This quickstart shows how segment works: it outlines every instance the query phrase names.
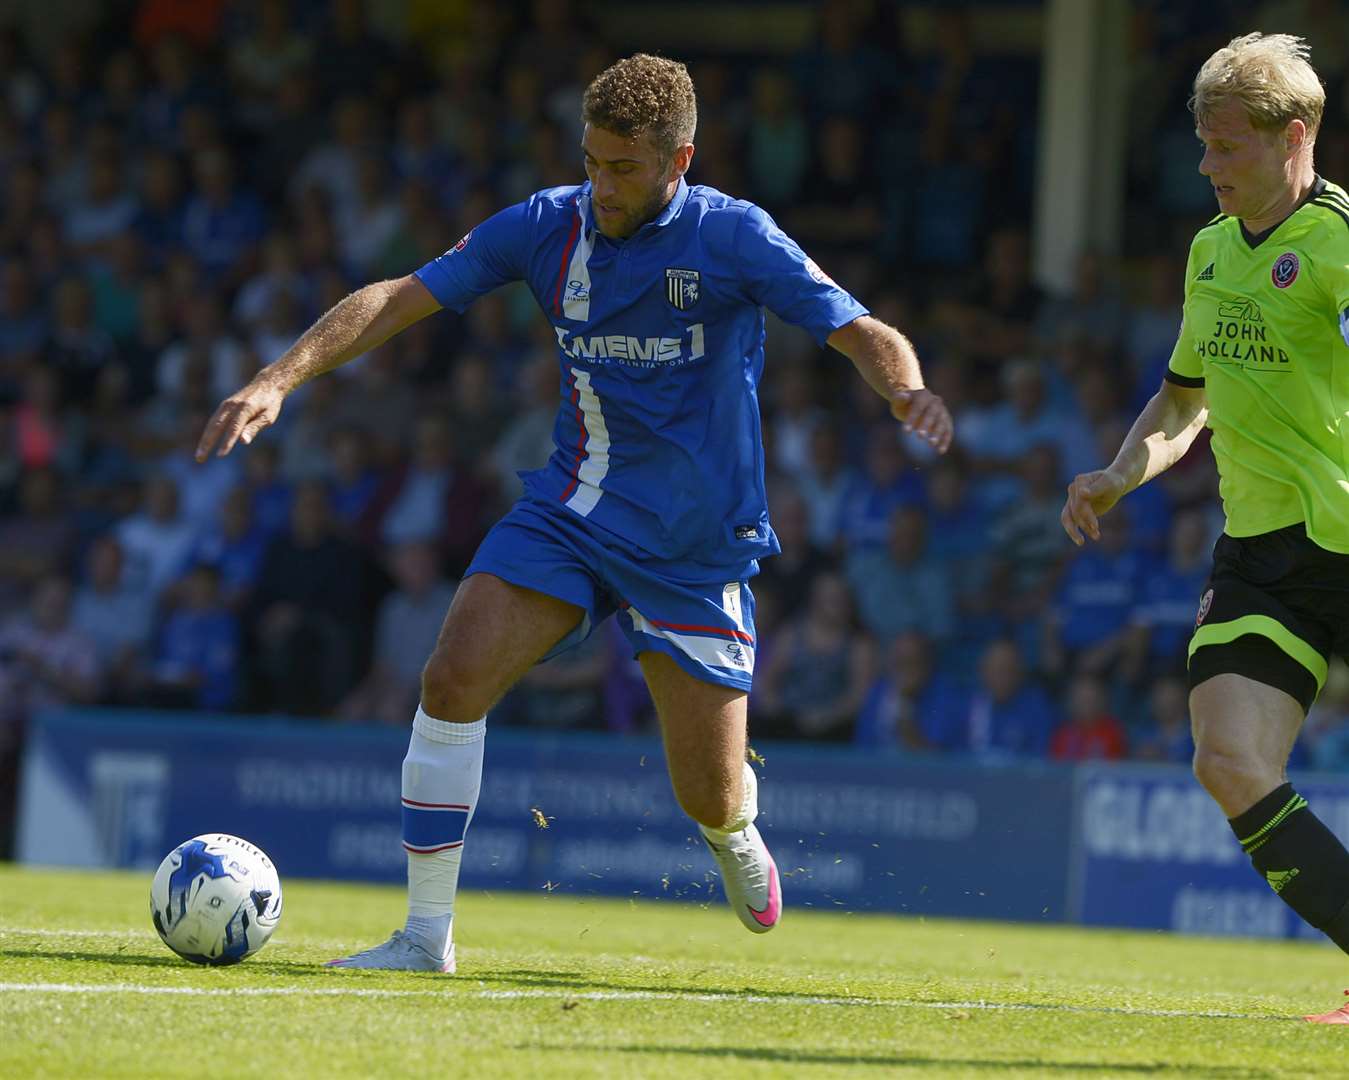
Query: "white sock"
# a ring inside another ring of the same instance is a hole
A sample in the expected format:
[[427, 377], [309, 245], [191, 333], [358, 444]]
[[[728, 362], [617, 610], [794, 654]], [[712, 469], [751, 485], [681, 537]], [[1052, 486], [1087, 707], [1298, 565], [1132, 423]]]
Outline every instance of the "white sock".
[[480, 793], [486, 718], [467, 724], [445, 722], [429, 716], [419, 705], [402, 771], [402, 811], [404, 848], [407, 852], [409, 905], [406, 933], [433, 955], [442, 958], [448, 953], [464, 836]]
[[749, 763], [745, 762], [743, 768], [743, 795], [740, 813], [721, 830], [712, 829], [705, 826], [700, 826], [704, 834], [715, 840], [723, 840], [731, 834], [742, 831], [755, 821], [758, 812], [757, 793], [757, 778]]

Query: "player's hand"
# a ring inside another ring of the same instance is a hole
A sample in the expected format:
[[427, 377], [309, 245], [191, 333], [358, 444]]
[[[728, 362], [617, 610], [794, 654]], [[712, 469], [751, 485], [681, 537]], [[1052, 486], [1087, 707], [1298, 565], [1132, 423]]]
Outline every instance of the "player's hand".
[[953, 431], [953, 423], [949, 411], [941, 398], [924, 388], [899, 392], [891, 402], [892, 415], [904, 423], [904, 430], [915, 434], [929, 443], [939, 453], [945, 453], [951, 442]]
[[1067, 487], [1068, 496], [1061, 514], [1061, 522], [1070, 539], [1080, 547], [1084, 542], [1084, 534], [1095, 540], [1100, 540], [1099, 518], [1112, 508], [1124, 494], [1124, 481], [1116, 474], [1107, 469], [1077, 475]]
[[285, 395], [281, 390], [267, 384], [254, 381], [222, 402], [206, 425], [194, 456], [197, 462], [204, 462], [218, 443], [218, 456], [226, 456], [240, 439], [247, 445], [264, 429], [274, 423], [279, 414]]

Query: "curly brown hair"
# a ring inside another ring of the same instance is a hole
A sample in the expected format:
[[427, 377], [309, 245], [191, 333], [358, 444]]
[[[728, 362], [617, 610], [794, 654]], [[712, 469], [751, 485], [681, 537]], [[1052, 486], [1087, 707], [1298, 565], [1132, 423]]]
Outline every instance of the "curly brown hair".
[[657, 149], [670, 158], [679, 146], [692, 142], [697, 122], [696, 100], [692, 81], [683, 63], [644, 53], [639, 53], [615, 63], [598, 75], [586, 89], [583, 99], [582, 117], [584, 122], [626, 138], [649, 133]]

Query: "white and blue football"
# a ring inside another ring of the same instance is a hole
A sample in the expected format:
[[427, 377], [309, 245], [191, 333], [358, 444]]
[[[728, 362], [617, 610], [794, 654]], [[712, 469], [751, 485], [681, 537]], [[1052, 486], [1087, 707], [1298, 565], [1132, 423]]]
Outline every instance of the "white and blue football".
[[278, 925], [282, 911], [282, 888], [273, 863], [261, 849], [243, 839], [226, 834], [204, 834], [178, 845], [162, 860], [151, 887], [152, 920], [162, 940], [175, 953], [193, 963], [219, 965], [236, 964], [263, 947]]

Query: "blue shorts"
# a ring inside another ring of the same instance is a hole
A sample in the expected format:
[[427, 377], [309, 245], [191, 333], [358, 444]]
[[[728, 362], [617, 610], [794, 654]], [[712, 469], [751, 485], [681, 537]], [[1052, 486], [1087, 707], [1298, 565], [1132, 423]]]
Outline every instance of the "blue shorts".
[[751, 687], [755, 653], [754, 600], [746, 576], [729, 580], [708, 567], [644, 557], [565, 511], [555, 511], [525, 496], [491, 529], [464, 575], [483, 572], [579, 606], [586, 612], [575, 630], [550, 651], [546, 659], [581, 642], [609, 615], [615, 614], [636, 655], [653, 649], [667, 654], [696, 679], [749, 692]]

